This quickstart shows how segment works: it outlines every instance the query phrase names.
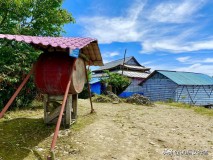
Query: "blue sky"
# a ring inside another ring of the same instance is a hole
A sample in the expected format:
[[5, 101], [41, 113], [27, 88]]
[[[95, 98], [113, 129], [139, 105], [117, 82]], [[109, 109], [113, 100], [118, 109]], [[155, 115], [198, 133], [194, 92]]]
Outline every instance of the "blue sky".
[[65, 32], [64, 36], [71, 36], [90, 37], [98, 39], [100, 49], [105, 63], [114, 60], [122, 58], [126, 48], [127, 50], [127, 56], [134, 56], [141, 64], [154, 70], [159, 69], [185, 71], [204, 73], [213, 76], [213, 0], [65, 0], [62, 7], [71, 12], [77, 23], [73, 24], [64, 25]]

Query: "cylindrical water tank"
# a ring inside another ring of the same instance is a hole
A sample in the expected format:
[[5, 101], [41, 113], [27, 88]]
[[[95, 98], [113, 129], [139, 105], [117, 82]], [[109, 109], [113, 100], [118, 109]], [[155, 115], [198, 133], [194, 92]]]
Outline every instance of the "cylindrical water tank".
[[36, 86], [41, 93], [43, 93], [53, 95], [63, 95], [65, 92], [69, 77], [71, 73], [71, 85], [69, 91], [70, 94], [75, 94], [80, 93], [83, 89], [85, 81], [85, 76], [86, 78], [85, 72], [84, 61], [80, 58], [71, 58], [68, 54], [64, 53], [60, 53], [56, 52], [58, 53], [42, 53], [39, 57], [34, 67], [35, 78], [35, 82]]

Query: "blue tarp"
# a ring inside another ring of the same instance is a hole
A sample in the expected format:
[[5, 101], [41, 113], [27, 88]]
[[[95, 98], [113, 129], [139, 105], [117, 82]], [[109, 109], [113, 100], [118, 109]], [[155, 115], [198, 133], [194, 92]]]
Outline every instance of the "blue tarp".
[[92, 92], [99, 95], [101, 94], [101, 83], [99, 82], [95, 82], [97, 83], [90, 84], [91, 88], [91, 92]]
[[90, 84], [91, 92], [92, 92], [99, 95], [101, 94], [101, 86], [100, 79], [98, 78], [92, 78], [90, 82]]
[[143, 95], [143, 93], [141, 92], [122, 92], [119, 96], [119, 97], [124, 98], [126, 98], [132, 96], [134, 94], [139, 94]]

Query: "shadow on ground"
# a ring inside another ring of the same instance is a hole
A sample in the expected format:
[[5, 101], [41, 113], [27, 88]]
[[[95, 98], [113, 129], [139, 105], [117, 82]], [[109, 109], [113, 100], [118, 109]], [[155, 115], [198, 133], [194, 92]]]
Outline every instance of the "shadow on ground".
[[50, 136], [54, 131], [54, 124], [53, 126], [49, 126], [45, 125], [42, 118], [38, 119], [22, 118], [18, 118], [16, 119], [1, 121], [0, 124], [0, 159], [7, 160], [23, 160], [31, 152], [38, 158], [36, 159], [41, 159], [35, 150], [34, 151], [35, 146], [36, 146], [46, 138]]

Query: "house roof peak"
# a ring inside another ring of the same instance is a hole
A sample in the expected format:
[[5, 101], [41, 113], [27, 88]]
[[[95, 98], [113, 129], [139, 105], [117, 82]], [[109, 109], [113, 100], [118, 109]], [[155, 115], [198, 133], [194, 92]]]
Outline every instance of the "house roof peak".
[[[129, 56], [131, 57], [126, 57], [125, 59], [124, 66], [128, 68], [133, 68], [139, 70], [144, 70], [144, 69], [148, 70], [151, 68], [146, 68], [139, 63], [134, 57], [135, 56]], [[102, 66], [96, 70], [94, 70], [94, 72], [97, 71], [107, 70], [120, 66], [124, 65], [123, 64], [124, 58], [116, 60], [103, 64], [105, 65], [103, 66]]]
[[155, 70], [155, 71], [151, 73], [145, 81], [140, 84], [142, 84], [143, 83], [153, 76], [154, 74], [159, 73], [163, 75], [168, 78], [174, 82], [179, 85], [213, 85], [213, 78], [205, 74], [199, 73], [190, 72], [178, 71], [161, 70]]

